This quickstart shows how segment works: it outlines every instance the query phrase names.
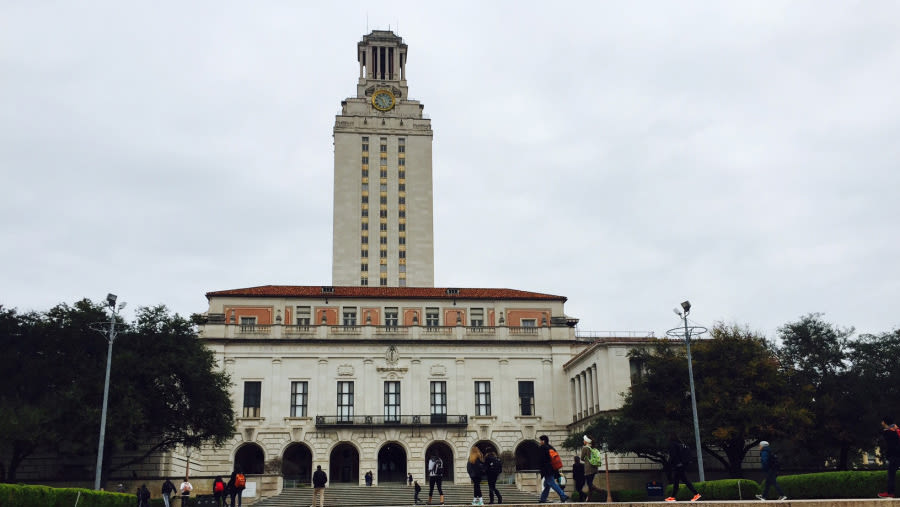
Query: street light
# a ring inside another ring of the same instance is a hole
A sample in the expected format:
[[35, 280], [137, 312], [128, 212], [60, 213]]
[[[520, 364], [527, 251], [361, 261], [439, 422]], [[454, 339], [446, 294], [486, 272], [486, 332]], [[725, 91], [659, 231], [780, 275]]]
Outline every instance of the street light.
[[94, 490], [100, 490], [105, 436], [105, 428], [106, 424], [112, 353], [112, 346], [117, 334], [116, 325], [117, 327], [116, 319], [118, 312], [126, 306], [125, 301], [116, 306], [117, 296], [113, 294], [109, 293], [106, 299], [107, 306], [110, 310], [110, 319], [107, 329], [105, 323], [98, 323], [90, 327], [105, 334], [108, 344], [108, 350], [105, 377], [104, 390], [97, 461], [95, 475]]
[[705, 482], [705, 478], [701, 445], [694, 381], [692, 366], [692, 359], [690, 345], [692, 334], [699, 335], [706, 332], [706, 328], [698, 326], [688, 326], [687, 317], [691, 309], [691, 303], [687, 300], [681, 303], [682, 312], [677, 309], [672, 310], [683, 320], [683, 330], [680, 328], [674, 328], [667, 331], [667, 335], [671, 337], [683, 338], [685, 342], [688, 362], [690, 391], [696, 451], [699, 479], [700, 482]]

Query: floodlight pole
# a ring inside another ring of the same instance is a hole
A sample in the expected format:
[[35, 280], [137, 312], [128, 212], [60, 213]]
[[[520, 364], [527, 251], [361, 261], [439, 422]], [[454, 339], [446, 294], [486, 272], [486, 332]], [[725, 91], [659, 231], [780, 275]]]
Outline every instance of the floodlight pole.
[[690, 344], [691, 340], [690, 330], [687, 323], [687, 316], [689, 312], [690, 305], [688, 304], [682, 315], [684, 326], [685, 339], [689, 373], [689, 377], [691, 400], [696, 451], [699, 479], [700, 482], [705, 482], [705, 478], [701, 445], [698, 414], [695, 391], [694, 378], [692, 368], [692, 360]]
[[107, 297], [107, 302], [111, 312], [107, 337], [108, 347], [103, 400], [97, 460], [96, 467], [94, 489], [101, 490], [101, 480], [105, 438], [105, 429], [106, 425], [108, 401], [113, 343], [117, 335], [116, 326], [116, 318], [117, 312], [115, 304], [115, 296], [111, 294]]

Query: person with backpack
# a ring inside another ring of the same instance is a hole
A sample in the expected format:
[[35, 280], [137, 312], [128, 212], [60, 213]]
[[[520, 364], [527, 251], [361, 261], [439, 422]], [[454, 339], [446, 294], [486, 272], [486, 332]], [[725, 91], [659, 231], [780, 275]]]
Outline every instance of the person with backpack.
[[216, 504], [217, 507], [222, 507], [225, 501], [225, 494], [226, 484], [221, 476], [216, 476], [213, 483], [213, 493]]
[[495, 493], [497, 498], [497, 503], [502, 504], [502, 496], [496, 486], [497, 480], [502, 471], [502, 462], [496, 452], [492, 450], [487, 453], [485, 460], [486, 475], [489, 489], [489, 504], [494, 504], [494, 499]]
[[138, 507], [149, 507], [150, 497], [151, 499], [151, 494], [145, 483], [141, 486], [137, 491]]
[[584, 467], [584, 481], [588, 488], [587, 494], [585, 498], [590, 498], [592, 491], [601, 491], [594, 486], [594, 479], [598, 471], [598, 466], [601, 465], [601, 455], [600, 450], [592, 446], [592, 440], [588, 435], [583, 435], [583, 446], [581, 450], [580, 457]]
[[[246, 486], [246, 477], [239, 468], [235, 468], [230, 477], [229, 484], [231, 485], [231, 489], [229, 493], [230, 499], [229, 505], [232, 507], [240, 507], [242, 504], [242, 493]], [[235, 499], [237, 499], [237, 503], [235, 503]]]
[[687, 477], [686, 473], [686, 469], [693, 459], [689, 448], [678, 439], [676, 435], [672, 433], [669, 438], [668, 450], [670, 469], [670, 481], [673, 485], [673, 489], [672, 496], [665, 499], [665, 501], [672, 502], [676, 501], [679, 485], [679, 481], [684, 483], [687, 488], [695, 494], [690, 501], [694, 502], [700, 499], [701, 496]]
[[318, 497], [320, 507], [324, 507], [325, 493], [325, 487], [328, 480], [326, 473], [322, 470], [321, 465], [317, 465], [317, 469], [313, 475], [313, 487], [314, 489], [311, 507], [315, 507], [316, 498]]
[[182, 498], [182, 505], [184, 505], [186, 498], [190, 496], [193, 488], [191, 482], [190, 484], [189, 480], [187, 476], [181, 484], [179, 488]]
[[177, 489], [168, 477], [164, 482], [161, 489], [161, 493], [165, 507], [170, 507], [170, 500], [171, 496]]
[[895, 497], [895, 479], [896, 473], [900, 464], [900, 429], [894, 422], [893, 418], [889, 416], [884, 416], [881, 422], [884, 445], [882, 453], [887, 462], [887, 486], [886, 491], [879, 493], [877, 497], [886, 498], [891, 498]]
[[467, 466], [467, 472], [473, 484], [473, 498], [472, 505], [484, 505], [481, 487], [481, 482], [485, 474], [484, 457], [482, 452], [477, 446], [473, 446], [470, 450]]
[[429, 460], [427, 469], [429, 480], [429, 487], [428, 504], [431, 504], [435, 485], [436, 485], [440, 496], [440, 504], [444, 505], [444, 494], [442, 490], [442, 479], [444, 471], [444, 465], [442, 460], [438, 455], [433, 455]]
[[549, 438], [546, 434], [539, 437], [541, 451], [540, 456], [540, 473], [543, 480], [543, 488], [540, 497], [539, 503], [547, 503], [550, 488], [552, 489], [559, 495], [561, 503], [567, 503], [569, 498], [564, 492], [555, 479], [556, 475], [563, 466], [561, 458], [557, 451], [549, 443]]
[[761, 468], [766, 475], [764, 481], [765, 485], [762, 494], [755, 495], [757, 499], [764, 501], [770, 488], [774, 486], [779, 496], [778, 500], [785, 500], [787, 499], [777, 482], [777, 474], [780, 468], [777, 456], [771, 451], [769, 442], [765, 441], [761, 441], [759, 445], [760, 452]]

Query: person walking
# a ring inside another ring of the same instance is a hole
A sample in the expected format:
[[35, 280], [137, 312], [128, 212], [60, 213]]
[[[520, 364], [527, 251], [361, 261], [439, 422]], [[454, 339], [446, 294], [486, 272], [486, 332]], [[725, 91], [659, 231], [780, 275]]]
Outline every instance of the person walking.
[[407, 476], [408, 482], [408, 486], [412, 486], [413, 484], [413, 477], [411, 473], [408, 473], [408, 478]]
[[185, 501], [190, 495], [193, 488], [187, 477], [186, 477], [184, 481], [180, 484], [179, 490], [182, 497], [182, 505], [185, 505]]
[[891, 498], [895, 497], [895, 481], [896, 473], [900, 464], [900, 431], [891, 416], [884, 416], [881, 421], [882, 431], [882, 436], [884, 440], [884, 446], [882, 450], [882, 454], [887, 461], [887, 481], [886, 490], [878, 494], [878, 497], [885, 498]]
[[470, 450], [467, 466], [467, 472], [473, 484], [473, 498], [472, 505], [484, 505], [481, 488], [481, 484], [484, 474], [484, 457], [481, 450], [477, 446], [473, 446]]
[[444, 505], [444, 494], [442, 490], [442, 481], [444, 466], [442, 459], [438, 455], [434, 455], [429, 459], [427, 469], [429, 480], [429, 487], [428, 504], [431, 504], [435, 486], [436, 484], [440, 497], [440, 504]]
[[373, 482], [373, 475], [372, 471], [367, 471], [364, 478], [365, 478], [365, 483], [367, 487], [368, 487], [372, 486]]
[[585, 498], [590, 498], [591, 492], [595, 490], [599, 492], [601, 489], [594, 487], [594, 479], [598, 471], [597, 467], [600, 463], [600, 451], [592, 446], [592, 439], [587, 435], [583, 435], [583, 446], [580, 454], [580, 458], [584, 467], [584, 481], [588, 489]]
[[422, 489], [417, 480], [415, 481], [414, 482], [414, 504], [418, 506], [421, 502], [419, 495]]
[[583, 491], [585, 484], [585, 467], [579, 456], [575, 456], [572, 468], [572, 476], [575, 483], [575, 491], [579, 493], [581, 500], [585, 502], [587, 501], [587, 496]]
[[670, 434], [668, 450], [671, 473], [670, 481], [673, 485], [673, 491], [672, 496], [665, 499], [665, 501], [672, 502], [676, 501], [679, 485], [679, 481], [683, 482], [688, 489], [695, 494], [690, 501], [694, 502], [700, 499], [701, 496], [687, 477], [685, 470], [690, 461], [688, 447], [680, 441], [675, 434]]
[[313, 475], [313, 485], [314, 489], [311, 507], [315, 507], [316, 499], [318, 496], [319, 500], [319, 507], [324, 507], [325, 491], [325, 487], [328, 480], [326, 473], [322, 470], [321, 465], [317, 465], [317, 468]]
[[149, 507], [150, 497], [151, 499], [151, 494], [149, 490], [146, 485], [147, 484], [143, 484], [138, 490], [137, 494], [138, 498], [138, 507]]
[[216, 504], [217, 507], [222, 507], [225, 501], [226, 501], [225, 496], [226, 485], [222, 477], [223, 476], [216, 476], [213, 483], [213, 493]]
[[240, 507], [242, 504], [242, 495], [243, 491], [246, 487], [246, 477], [239, 468], [235, 468], [230, 477], [229, 482], [231, 487], [229, 492], [230, 500], [229, 506], [233, 507]]
[[770, 448], [769, 441], [761, 441], [759, 445], [761, 465], [761, 469], [766, 475], [764, 480], [765, 486], [762, 493], [755, 495], [757, 499], [764, 501], [770, 488], [774, 486], [779, 496], [778, 500], [785, 500], [787, 499], [777, 482], [777, 475], [779, 468], [779, 464], [777, 458]]
[[502, 461], [495, 451], [490, 450], [485, 457], [485, 468], [489, 491], [489, 504], [494, 504], [494, 496], [496, 495], [497, 499], [497, 503], [502, 504], [502, 496], [496, 486], [497, 480], [502, 471]]
[[174, 484], [167, 477], [162, 486], [161, 490], [161, 494], [163, 501], [165, 507], [171, 507], [170, 503], [171, 495], [177, 490]]
[[561, 459], [558, 453], [549, 443], [549, 438], [546, 434], [539, 437], [540, 445], [540, 473], [543, 480], [543, 488], [540, 496], [539, 503], [547, 503], [550, 488], [552, 489], [559, 495], [561, 503], [566, 503], [570, 499], [565, 494], [555, 479], [558, 471], [562, 466]]

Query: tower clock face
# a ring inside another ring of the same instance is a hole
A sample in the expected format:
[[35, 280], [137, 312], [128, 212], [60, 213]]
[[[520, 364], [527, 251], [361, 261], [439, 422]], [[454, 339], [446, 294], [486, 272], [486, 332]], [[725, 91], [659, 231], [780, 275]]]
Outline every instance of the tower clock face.
[[395, 97], [389, 90], [378, 90], [372, 96], [372, 103], [375, 108], [381, 111], [387, 111], [393, 108], [395, 104]]

